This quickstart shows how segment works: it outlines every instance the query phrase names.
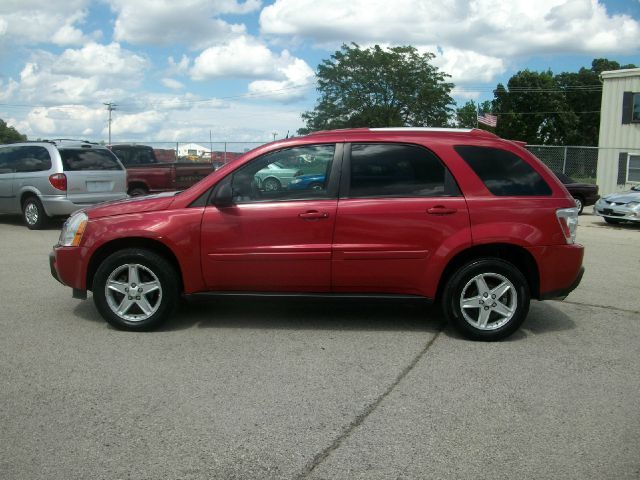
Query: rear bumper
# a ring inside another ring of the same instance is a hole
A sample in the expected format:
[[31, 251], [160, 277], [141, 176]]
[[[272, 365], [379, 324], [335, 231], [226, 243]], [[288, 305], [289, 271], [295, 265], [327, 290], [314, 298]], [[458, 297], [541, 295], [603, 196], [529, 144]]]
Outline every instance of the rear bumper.
[[97, 202], [91, 203], [84, 202], [80, 203], [75, 203], [66, 196], [64, 195], [44, 195], [40, 197], [40, 199], [47, 215], [50, 216], [64, 216], [69, 215], [78, 210], [92, 206], [105, 201], [118, 200], [128, 197], [126, 193], [121, 193], [123, 194], [112, 195]]
[[578, 286], [582, 278], [584, 271], [583, 265], [584, 247], [578, 244], [566, 244], [531, 248], [530, 251], [533, 255], [538, 266], [539, 280], [539, 299], [564, 298], [573, 290]]
[[585, 270], [582, 266], [577, 276], [574, 281], [569, 287], [555, 291], [545, 293], [541, 295], [540, 300], [549, 300], [553, 299], [560, 300], [564, 300], [571, 292], [577, 288], [581, 281]]

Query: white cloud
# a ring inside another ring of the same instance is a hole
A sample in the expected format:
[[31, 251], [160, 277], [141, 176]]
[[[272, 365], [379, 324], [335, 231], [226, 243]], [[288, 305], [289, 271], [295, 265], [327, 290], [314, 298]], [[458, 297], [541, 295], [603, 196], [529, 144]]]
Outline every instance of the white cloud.
[[249, 84], [249, 93], [260, 97], [264, 99], [269, 99], [284, 102], [289, 102], [303, 98], [311, 85], [315, 75], [313, 70], [309, 67], [307, 63], [300, 59], [295, 59], [292, 63], [281, 69], [282, 74], [286, 77], [286, 80], [279, 81], [271, 80], [258, 80], [254, 81]]
[[190, 60], [187, 56], [183, 54], [180, 61], [176, 62], [172, 56], [168, 57], [168, 63], [169, 67], [166, 75], [178, 75], [185, 74], [188, 72], [190, 64]]
[[39, 104], [99, 103], [128, 96], [130, 90], [140, 85], [144, 75], [144, 70], [148, 64], [147, 60], [122, 48], [117, 44], [103, 45], [91, 43], [80, 49], [68, 49], [59, 55], [41, 51], [33, 54], [20, 73], [19, 85], [14, 91], [14, 97], [18, 97], [25, 101]]
[[513, 0], [506, 2], [502, 0], [432, 0], [428, 2], [417, 0], [354, 0], [347, 2], [340, 0], [276, 0], [274, 4], [265, 7], [260, 14], [261, 29], [264, 34], [311, 38], [320, 43], [341, 42], [346, 39], [367, 43], [381, 42], [393, 44], [436, 45], [463, 50], [471, 49], [486, 56], [499, 58], [546, 53], [581, 53], [585, 54], [614, 53], [634, 53], [640, 49], [640, 23], [627, 15], [609, 15], [603, 5], [596, 0]]
[[[89, 4], [88, 0], [71, 0], [64, 2], [54, 2], [42, 0], [19, 1], [11, 0], [4, 0], [0, 6], [0, 41], [15, 44], [37, 44], [50, 42], [60, 46], [81, 45], [90, 40], [78, 26], [83, 24], [87, 15], [86, 8]], [[99, 32], [93, 32], [92, 37], [96, 36]]]
[[426, 51], [436, 54], [433, 64], [443, 71], [452, 76], [449, 80], [456, 84], [461, 83], [481, 83], [490, 82], [498, 76], [507, 71], [504, 59], [486, 55], [470, 50], [464, 50], [451, 47], [440, 48], [434, 47], [418, 47], [418, 50], [422, 52]]
[[245, 25], [229, 24], [218, 17], [224, 14], [244, 14], [257, 10], [262, 2], [258, 0], [248, 0], [241, 2], [234, 0], [187, 0], [180, 2], [168, 0], [110, 0], [111, 7], [117, 14], [114, 31], [114, 40], [137, 44], [162, 45], [180, 44], [195, 47], [202, 47], [213, 42], [227, 39], [245, 32]]
[[[166, 122], [167, 117], [167, 113], [151, 110], [138, 113], [130, 114], [120, 114], [114, 117], [112, 123], [112, 135], [125, 135], [148, 134], [157, 130], [159, 126]], [[107, 134], [106, 127], [102, 133]]]
[[179, 81], [176, 80], [171, 78], [163, 78], [161, 81], [163, 85], [170, 89], [179, 90], [184, 88], [184, 84]]

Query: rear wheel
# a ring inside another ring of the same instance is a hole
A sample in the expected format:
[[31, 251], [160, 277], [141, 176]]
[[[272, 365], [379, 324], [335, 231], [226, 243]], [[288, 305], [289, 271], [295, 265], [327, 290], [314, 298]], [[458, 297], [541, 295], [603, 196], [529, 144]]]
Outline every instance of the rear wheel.
[[457, 270], [449, 280], [443, 293], [443, 308], [445, 315], [457, 330], [469, 339], [492, 341], [503, 339], [516, 331], [525, 319], [529, 309], [530, 295], [527, 282], [523, 275], [513, 264], [497, 258], [484, 258], [469, 262]]
[[280, 182], [276, 179], [274, 178], [268, 178], [264, 180], [263, 185], [263, 189], [268, 192], [280, 190], [281, 186]]
[[143, 187], [134, 187], [129, 190], [128, 194], [133, 197], [136, 196], [140, 196], [147, 195], [148, 191]]
[[143, 249], [126, 249], [114, 253], [105, 259], [98, 268], [94, 279], [93, 294], [95, 306], [108, 323], [119, 329], [138, 330], [149, 330], [156, 327], [166, 320], [176, 307], [179, 297], [176, 271], [166, 259], [151, 251]]
[[23, 215], [23, 219], [27, 227], [33, 230], [42, 229], [47, 223], [49, 219], [46, 214], [41, 202], [37, 197], [32, 196], [25, 199], [22, 206]]

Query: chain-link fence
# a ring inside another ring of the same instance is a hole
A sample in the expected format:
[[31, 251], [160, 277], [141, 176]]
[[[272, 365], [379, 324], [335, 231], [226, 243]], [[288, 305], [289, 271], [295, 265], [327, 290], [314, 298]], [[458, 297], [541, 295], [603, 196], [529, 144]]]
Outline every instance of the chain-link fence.
[[549, 168], [555, 172], [561, 172], [579, 182], [595, 184], [597, 176], [598, 152], [598, 147], [553, 146], [527, 145], [526, 148], [546, 164]]

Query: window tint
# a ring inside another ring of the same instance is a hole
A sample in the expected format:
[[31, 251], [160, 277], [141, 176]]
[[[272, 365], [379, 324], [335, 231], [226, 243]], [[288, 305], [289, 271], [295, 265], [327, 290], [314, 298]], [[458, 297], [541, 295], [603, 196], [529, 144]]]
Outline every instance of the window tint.
[[232, 175], [232, 189], [235, 203], [244, 203], [285, 200], [324, 198], [329, 198], [328, 185], [328, 179], [335, 151], [335, 144], [329, 145], [317, 145], [298, 147], [282, 150], [262, 156], [243, 167]]
[[0, 149], [0, 173], [25, 172], [32, 172], [45, 171], [51, 169], [51, 159], [48, 151], [45, 147], [39, 146], [17, 146], [13, 147], [8, 147]]
[[121, 170], [122, 168], [113, 153], [106, 149], [82, 148], [84, 149], [60, 149], [60, 153], [62, 160], [64, 171], [106, 170]]
[[445, 179], [448, 175], [444, 166], [436, 156], [426, 149], [410, 145], [384, 144], [353, 144], [351, 148], [350, 175], [350, 185], [349, 194], [351, 198], [362, 197], [399, 196], [403, 197], [422, 196], [441, 196], [447, 194], [459, 194], [453, 181], [451, 193], [445, 187]]
[[130, 152], [125, 148], [120, 148], [114, 147], [113, 146], [112, 151], [117, 157], [121, 162], [124, 165], [128, 165], [132, 164], [130, 156]]
[[490, 147], [468, 146], [455, 146], [455, 150], [473, 170], [483, 182], [489, 191], [496, 196], [532, 196], [551, 195], [551, 189], [541, 176], [525, 161], [513, 153], [508, 151]]

